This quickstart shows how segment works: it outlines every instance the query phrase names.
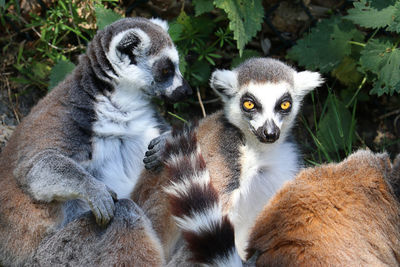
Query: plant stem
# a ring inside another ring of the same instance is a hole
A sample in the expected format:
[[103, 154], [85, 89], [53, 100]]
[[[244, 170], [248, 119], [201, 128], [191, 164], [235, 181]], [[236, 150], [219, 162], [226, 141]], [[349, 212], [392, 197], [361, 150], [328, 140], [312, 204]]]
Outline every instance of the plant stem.
[[367, 45], [364, 43], [362, 43], [354, 41], [348, 41], [349, 44], [352, 44], [364, 47]]
[[379, 30], [379, 29], [378, 27], [370, 37], [368, 40], [368, 41], [374, 37], [377, 33]]
[[199, 102], [202, 112], [202, 114], [204, 118], [206, 117], [206, 113], [205, 110], [204, 105], [203, 105], [199, 89], [197, 86], [196, 90], [197, 88], [197, 95]]
[[400, 42], [400, 38], [395, 44], [392, 49], [392, 50], [396, 49]]
[[179, 120], [180, 120], [185, 123], [187, 123], [189, 122], [178, 115], [168, 111], [168, 114], [178, 119]]
[[365, 75], [357, 90], [351, 99], [346, 106], [346, 108], [348, 108], [354, 100], [364, 85], [366, 81], [366, 77]]

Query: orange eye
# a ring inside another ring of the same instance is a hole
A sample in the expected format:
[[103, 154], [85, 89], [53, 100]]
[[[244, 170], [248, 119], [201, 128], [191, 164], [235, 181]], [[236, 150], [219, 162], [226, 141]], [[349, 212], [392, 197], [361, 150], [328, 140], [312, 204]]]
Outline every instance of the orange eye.
[[243, 106], [246, 110], [250, 110], [254, 108], [255, 104], [251, 101], [247, 100], [248, 101], [243, 102]]
[[166, 68], [162, 69], [162, 71], [163, 75], [167, 75], [169, 72], [170, 71]]
[[286, 110], [291, 107], [291, 103], [289, 101], [285, 101], [281, 103], [281, 108], [282, 110]]

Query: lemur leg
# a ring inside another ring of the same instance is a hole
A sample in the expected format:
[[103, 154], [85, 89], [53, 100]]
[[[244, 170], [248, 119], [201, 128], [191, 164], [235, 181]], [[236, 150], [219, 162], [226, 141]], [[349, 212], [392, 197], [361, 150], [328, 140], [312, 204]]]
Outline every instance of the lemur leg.
[[112, 219], [114, 212], [114, 203], [113, 199], [117, 198], [116, 194], [104, 184], [92, 176], [73, 160], [54, 150], [45, 150], [35, 156], [30, 163], [30, 168], [27, 173], [24, 181], [28, 192], [35, 200], [47, 202], [56, 201], [63, 201], [75, 199], [82, 199], [87, 201], [92, 211], [96, 218], [96, 222], [100, 225], [106, 225]]
[[71, 222], [51, 236], [45, 239], [41, 244], [33, 258], [31, 265], [44, 266], [63, 266], [67, 265], [74, 266], [162, 266], [164, 263], [164, 259], [161, 245], [152, 228], [150, 222], [143, 212], [133, 201], [126, 199], [122, 199], [115, 203], [115, 217], [110, 223], [107, 228], [102, 228], [95, 224], [93, 215], [89, 213], [85, 213], [79, 218]]

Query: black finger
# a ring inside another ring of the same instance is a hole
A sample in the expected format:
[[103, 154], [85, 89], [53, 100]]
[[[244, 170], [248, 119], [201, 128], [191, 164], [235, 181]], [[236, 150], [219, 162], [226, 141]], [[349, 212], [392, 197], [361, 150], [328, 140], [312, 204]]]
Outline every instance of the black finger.
[[146, 150], [145, 156], [147, 157], [152, 155], [157, 152], [159, 151], [156, 149], [152, 149], [147, 151]]
[[144, 163], [146, 164], [156, 160], [158, 160], [158, 158], [159, 158], [157, 154], [153, 154], [153, 155], [145, 157], [143, 160]]
[[150, 142], [148, 146], [148, 149], [152, 149], [156, 144], [158, 144], [161, 139], [162, 138], [158, 137], [156, 138], [151, 141]]

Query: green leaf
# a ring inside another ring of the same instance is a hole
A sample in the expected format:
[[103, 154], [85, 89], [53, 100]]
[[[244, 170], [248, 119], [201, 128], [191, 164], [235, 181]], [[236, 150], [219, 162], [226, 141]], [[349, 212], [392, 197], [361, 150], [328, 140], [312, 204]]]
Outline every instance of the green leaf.
[[231, 66], [231, 68], [235, 68], [236, 67], [243, 62], [248, 59], [254, 57], [260, 57], [261, 55], [261, 53], [255, 50], [248, 49], [244, 49], [246, 50], [243, 50], [243, 53], [241, 57], [239, 55], [235, 57], [232, 61]]
[[396, 10], [395, 10], [393, 15], [392, 18], [392, 22], [389, 24], [387, 29], [388, 31], [400, 33], [400, 2], [397, 2], [395, 6]]
[[349, 142], [354, 139], [354, 132], [350, 130], [353, 128], [355, 121], [353, 121], [351, 112], [345, 107], [345, 104], [340, 101], [332, 94], [330, 94], [327, 99], [328, 103], [328, 109], [322, 118], [318, 126], [317, 137], [318, 139], [329, 153], [336, 153], [340, 150], [343, 150], [350, 146]]
[[261, 0], [214, 0], [215, 6], [222, 9], [226, 12], [229, 19], [230, 20], [229, 27], [234, 33], [234, 38], [237, 42], [237, 47], [239, 50], [239, 54], [242, 55], [244, 47], [256, 34], [261, 28], [261, 24], [263, 20], [264, 16], [264, 11]]
[[198, 35], [203, 37], [209, 39], [210, 35], [214, 33], [214, 29], [216, 25], [212, 20], [206, 17], [192, 17], [191, 20], [191, 24], [193, 28], [198, 34]]
[[207, 84], [210, 77], [211, 71], [210, 64], [209, 64], [205, 61], [196, 61], [195, 63], [190, 66], [191, 76], [195, 78], [191, 80], [191, 85], [196, 86], [205, 85]]
[[5, 0], [0, 0], [0, 7], [3, 8], [5, 7]]
[[212, 11], [214, 9], [213, 0], [193, 0], [193, 3], [195, 11], [195, 16], [198, 16], [204, 13]]
[[343, 58], [351, 54], [351, 45], [348, 41], [363, 41], [363, 34], [349, 21], [344, 21], [339, 17], [332, 17], [332, 18], [320, 21], [311, 31], [311, 32], [298, 41], [296, 45], [291, 48], [288, 52], [288, 58], [295, 60], [301, 65], [313, 70], [319, 69], [322, 73], [328, 73], [339, 65]]
[[400, 3], [397, 1], [395, 5], [392, 1], [386, 1], [383, 3], [378, 4], [380, 1], [372, 1], [362, 0], [358, 2], [354, 2], [354, 8], [348, 10], [348, 15], [344, 17], [350, 20], [359, 25], [363, 27], [370, 28], [383, 28], [389, 26], [387, 30], [391, 31], [400, 32], [400, 21], [399, 17], [400, 13]]
[[371, 2], [370, 0], [370, 5], [374, 8], [378, 9], [379, 10], [383, 9], [389, 6], [389, 5], [393, 5], [395, 4], [397, 0], [372, 0]]
[[182, 75], [184, 75], [186, 71], [187, 63], [184, 57], [185, 56], [181, 56], [180, 54], [179, 69]]
[[173, 23], [169, 23], [169, 27], [168, 32], [171, 38], [174, 42], [179, 41], [181, 38], [182, 33], [184, 29], [184, 26], [176, 22], [171, 22]]
[[190, 16], [188, 16], [184, 10], [182, 10], [176, 20], [177, 23], [182, 25], [186, 27], [190, 27], [191, 25]]
[[361, 82], [362, 76], [362, 75], [357, 69], [358, 65], [356, 61], [352, 58], [348, 56], [345, 56], [341, 63], [332, 71], [332, 75], [335, 77], [344, 84], [348, 86], [353, 87], [357, 85]]
[[104, 29], [106, 26], [122, 18], [123, 17], [119, 14], [110, 9], [108, 9], [100, 5], [96, 5], [95, 7], [95, 11], [97, 23], [98, 30]]
[[370, 93], [380, 95], [387, 93], [400, 92], [400, 51], [398, 48], [394, 48], [394, 44], [388, 40], [384, 41], [382, 40], [372, 39], [367, 44], [361, 53], [360, 61], [361, 69], [365, 72], [371, 72], [376, 74], [377, 78], [374, 83], [374, 87]]
[[62, 81], [64, 80], [66, 76], [74, 70], [75, 66], [72, 62], [68, 61], [61, 60], [56, 63], [56, 64], [52, 69], [50, 74], [49, 89], [50, 90], [56, 86]]
[[35, 77], [41, 80], [45, 79], [48, 74], [50, 68], [45, 64], [38, 62], [34, 62], [32, 65], [32, 71]]
[[378, 74], [380, 70], [384, 64], [385, 54], [387, 50], [393, 48], [393, 43], [387, 40], [373, 39], [369, 41], [361, 52], [360, 62], [362, 71], [370, 71], [376, 74]]

